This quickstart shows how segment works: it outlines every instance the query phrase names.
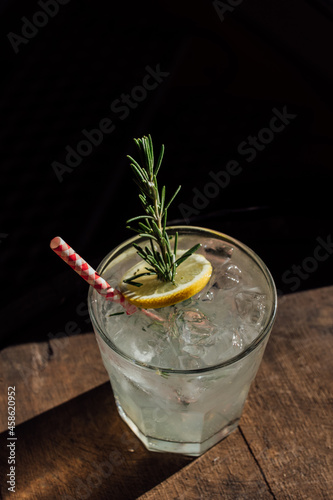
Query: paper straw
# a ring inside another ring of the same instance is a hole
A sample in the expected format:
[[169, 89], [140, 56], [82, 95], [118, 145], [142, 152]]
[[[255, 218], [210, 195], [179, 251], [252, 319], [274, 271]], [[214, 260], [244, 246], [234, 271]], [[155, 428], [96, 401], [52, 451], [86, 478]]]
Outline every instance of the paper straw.
[[[100, 275], [83, 259], [60, 237], [56, 237], [51, 240], [50, 245], [51, 249], [65, 262], [96, 290], [99, 293], [105, 297], [106, 299], [122, 305], [128, 315], [135, 313], [138, 309], [137, 307], [127, 301], [120, 291], [111, 287]], [[154, 320], [165, 321], [160, 316], [148, 310], [142, 309], [142, 313]]]
[[56, 237], [51, 240], [50, 245], [51, 249], [65, 262], [97, 291], [107, 299], [120, 304], [125, 310], [128, 315], [132, 314], [137, 311], [137, 307], [129, 303], [125, 298], [120, 291], [112, 287], [83, 259], [60, 237]]

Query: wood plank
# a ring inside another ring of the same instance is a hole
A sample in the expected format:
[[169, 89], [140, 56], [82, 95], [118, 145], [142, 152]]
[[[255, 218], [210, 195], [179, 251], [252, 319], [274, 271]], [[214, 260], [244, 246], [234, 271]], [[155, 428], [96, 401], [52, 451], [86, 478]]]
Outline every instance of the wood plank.
[[[239, 429], [197, 460], [165, 454], [149, 453], [120, 419], [115, 408], [109, 383], [17, 427], [19, 442], [20, 498], [57, 498], [66, 493], [65, 498], [80, 498], [88, 488], [90, 498], [109, 498], [130, 499], [142, 494], [144, 499], [251, 498], [303, 499], [314, 498], [333, 498], [332, 481], [333, 474], [332, 457], [332, 369], [331, 354], [332, 350], [333, 286], [281, 297], [277, 320], [257, 377], [251, 389]], [[47, 346], [25, 346], [16, 346], [17, 357], [2, 356], [0, 361], [9, 363], [11, 372], [5, 372], [6, 382], [12, 378], [20, 387], [19, 400], [24, 402], [17, 410], [22, 421], [28, 413], [32, 415], [56, 401], [68, 400], [77, 391], [82, 391], [90, 384], [95, 384], [99, 377], [107, 379], [93, 335], [68, 338], [72, 344], [52, 353], [47, 351]], [[1, 436], [0, 465], [7, 473], [6, 453], [4, 432]], [[29, 382], [34, 389], [30, 393], [21, 375], [23, 368], [34, 366], [32, 360], [37, 364], [32, 374], [27, 370]], [[28, 354], [29, 363], [25, 364], [24, 349]], [[111, 466], [101, 466], [104, 458]], [[2, 484], [2, 495], [8, 493]]]
[[[193, 461], [195, 459], [178, 455], [148, 452], [118, 416], [109, 383], [107, 383], [62, 405], [18, 426], [16, 430], [17, 442], [17, 480], [16, 493], [19, 498], [32, 498], [36, 500], [48, 498], [62, 498], [69, 500], [80, 498], [124, 500], [131, 500], [136, 498]], [[236, 494], [249, 498], [272, 498], [264, 479], [240, 432], [236, 431], [227, 439], [209, 451], [195, 466], [182, 476], [177, 490], [171, 481], [171, 492], [163, 485], [164, 490], [158, 498], [191, 498], [219, 498], [234, 499]], [[0, 435], [0, 466], [2, 477], [8, 468], [6, 461], [7, 454], [5, 445], [7, 433]], [[3, 483], [0, 488], [3, 499], [11, 498]], [[203, 497], [196, 496], [198, 486]], [[186, 486], [186, 497], [182, 496]]]
[[[16, 491], [14, 497], [33, 500], [58, 499], [68, 500], [88, 498], [92, 500], [103, 500], [134, 499], [166, 478], [194, 459], [188, 457], [159, 453], [150, 453], [120, 418], [117, 411], [110, 385], [106, 383], [70, 401], [19, 425], [16, 429]], [[0, 437], [0, 477], [5, 478], [9, 468], [7, 463], [8, 451], [6, 447], [8, 433], [4, 432]], [[0, 481], [0, 498], [8, 499], [14, 496], [7, 489], [6, 481]]]
[[273, 496], [251, 452], [245, 442], [238, 428], [236, 431], [192, 463], [184, 468], [150, 491], [140, 497], [140, 500], [196, 500], [200, 499], [219, 500], [233, 500], [237, 499], [256, 500], [271, 500]]
[[[233, 434], [193, 463], [142, 496], [142, 500], [181, 498], [185, 500], [212, 498], [230, 498], [224, 489], [225, 477], [239, 477], [239, 482], [235, 481], [234, 498], [247, 500], [271, 497], [278, 499], [306, 500], [311, 499], [333, 499], [332, 406], [332, 380], [333, 286], [286, 296], [280, 297], [278, 316], [259, 371], [250, 391], [238, 431], [249, 447], [246, 455], [241, 447], [236, 452], [235, 460], [231, 460], [228, 472], [223, 468], [217, 476], [212, 468], [205, 477], [200, 474], [207, 466], [207, 458], [232, 442]], [[251, 490], [248, 484], [247, 460], [255, 459], [261, 479]], [[235, 449], [228, 449], [228, 453], [235, 454]]]
[[333, 422], [332, 400], [333, 386], [332, 354], [333, 346], [333, 286], [284, 297], [280, 302], [278, 316], [272, 337], [268, 344], [260, 371], [252, 388], [241, 423], [241, 430], [260, 466], [276, 498], [307, 499], [326, 499], [333, 498], [333, 454], [332, 450]]
[[[16, 423], [19, 424], [45, 411], [63, 403], [99, 385], [108, 380], [108, 375], [103, 365], [98, 347], [93, 333], [52, 339], [48, 342], [23, 344], [9, 347], [0, 352], [1, 377], [0, 382], [1, 389], [0, 394], [0, 408], [7, 408], [7, 387], [15, 384], [17, 401], [16, 412]], [[3, 410], [0, 414], [0, 432], [7, 430], [7, 415]]]

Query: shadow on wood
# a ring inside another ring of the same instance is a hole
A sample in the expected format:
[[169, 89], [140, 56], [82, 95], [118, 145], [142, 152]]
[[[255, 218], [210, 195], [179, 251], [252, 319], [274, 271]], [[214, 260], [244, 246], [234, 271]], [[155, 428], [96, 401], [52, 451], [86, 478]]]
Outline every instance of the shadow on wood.
[[[47, 498], [80, 499], [133, 499], [152, 488], [191, 461], [188, 457], [148, 452], [118, 415], [109, 382], [98, 387], [68, 402], [42, 414], [16, 427], [17, 442], [16, 459], [16, 493], [22, 498], [43, 499]], [[1, 444], [0, 461], [4, 477], [8, 471], [6, 445], [8, 433], [1, 433]], [[10, 494], [3, 483], [2, 498]]]

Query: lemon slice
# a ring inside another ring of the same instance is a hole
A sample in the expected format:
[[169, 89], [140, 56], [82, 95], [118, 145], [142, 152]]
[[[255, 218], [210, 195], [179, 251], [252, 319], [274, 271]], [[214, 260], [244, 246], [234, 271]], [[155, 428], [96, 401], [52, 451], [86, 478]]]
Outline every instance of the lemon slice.
[[[131, 303], [140, 308], [160, 308], [176, 304], [189, 298], [196, 294], [204, 288], [210, 279], [212, 272], [212, 267], [209, 261], [203, 256], [199, 254], [193, 254], [178, 266], [175, 278], [175, 284], [168, 282], [162, 282], [155, 275], [149, 276], [143, 276], [138, 278], [138, 282], [143, 284], [140, 288], [123, 282], [125, 280], [136, 274], [146, 272], [147, 263], [143, 261], [134, 266], [126, 272], [122, 279], [121, 290], [126, 299]], [[185, 252], [177, 251], [177, 257]]]

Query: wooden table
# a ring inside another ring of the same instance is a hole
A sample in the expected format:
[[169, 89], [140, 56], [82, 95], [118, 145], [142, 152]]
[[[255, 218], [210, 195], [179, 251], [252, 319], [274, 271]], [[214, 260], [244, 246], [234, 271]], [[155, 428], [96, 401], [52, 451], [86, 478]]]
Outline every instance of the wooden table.
[[[52, 340], [48, 343], [22, 345], [7, 348], [0, 353], [2, 388], [0, 397], [1, 409], [1, 442], [0, 457], [2, 498], [35, 499], [136, 499], [148, 500], [237, 499], [333, 499], [332, 430], [332, 376], [333, 286], [281, 297], [277, 319], [260, 369], [251, 389], [239, 427], [234, 433], [197, 459], [169, 454], [149, 453], [117, 415], [111, 391], [93, 334], [87, 334]], [[8, 471], [7, 386], [16, 386], [16, 402], [15, 456], [16, 462], [16, 496], [8, 491], [5, 478]]]

